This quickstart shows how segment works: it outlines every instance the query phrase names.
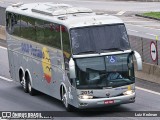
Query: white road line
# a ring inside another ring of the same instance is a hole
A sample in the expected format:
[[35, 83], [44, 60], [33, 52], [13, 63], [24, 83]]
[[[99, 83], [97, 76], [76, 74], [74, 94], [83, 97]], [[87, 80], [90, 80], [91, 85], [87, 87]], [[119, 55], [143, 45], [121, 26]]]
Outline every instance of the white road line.
[[148, 35], [155, 36], [156, 38], [157, 35], [149, 33], [145, 33]]
[[6, 78], [2, 76], [0, 76], [0, 79], [2, 79], [6, 81], [12, 82], [13, 80]]
[[122, 15], [127, 11], [121, 11], [116, 14], [114, 15]]
[[0, 49], [4, 49], [7, 50], [7, 48], [5, 47], [0, 46]]
[[136, 89], [137, 89], [151, 93], [158, 95], [160, 95], [160, 93], [158, 92], [157, 92], [143, 88], [139, 87], [136, 87]]
[[138, 32], [138, 31], [130, 29], [126, 29], [133, 32]]

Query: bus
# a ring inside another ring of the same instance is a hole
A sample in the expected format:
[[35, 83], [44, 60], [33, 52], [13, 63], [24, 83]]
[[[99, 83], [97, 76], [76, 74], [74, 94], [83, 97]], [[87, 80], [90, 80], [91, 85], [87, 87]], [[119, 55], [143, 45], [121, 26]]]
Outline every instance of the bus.
[[142, 62], [140, 54], [138, 52], [131, 50], [127, 32], [123, 21], [117, 17], [105, 14], [101, 15], [97, 14], [90, 9], [81, 7], [78, 7], [66, 4], [56, 4], [49, 2], [44, 3], [30, 3], [26, 4], [20, 3], [7, 7], [6, 12], [6, 27], [8, 51], [9, 65], [11, 78], [15, 81], [20, 83], [27, 94], [28, 91], [30, 95], [34, 95], [38, 91], [39, 91], [62, 101], [67, 111], [71, 111], [73, 107], [81, 109], [102, 107], [116, 105], [131, 103], [135, 102], [135, 82], [134, 63], [137, 63], [137, 70], [142, 70]]

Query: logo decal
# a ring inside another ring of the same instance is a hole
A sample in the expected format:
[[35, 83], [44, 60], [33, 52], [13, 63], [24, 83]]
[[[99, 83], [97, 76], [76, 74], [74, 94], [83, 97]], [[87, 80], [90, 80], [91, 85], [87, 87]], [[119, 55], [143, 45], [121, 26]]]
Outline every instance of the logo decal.
[[116, 57], [115, 56], [111, 56], [110, 59], [110, 63], [115, 63], [116, 61]]
[[108, 97], [110, 97], [110, 93], [107, 92], [106, 95], [106, 97], [110, 98]]
[[44, 75], [44, 77], [49, 84], [51, 81], [51, 75], [52, 77], [51, 72], [52, 74], [51, 62], [48, 49], [45, 47], [43, 47], [42, 52], [43, 53], [42, 64]]

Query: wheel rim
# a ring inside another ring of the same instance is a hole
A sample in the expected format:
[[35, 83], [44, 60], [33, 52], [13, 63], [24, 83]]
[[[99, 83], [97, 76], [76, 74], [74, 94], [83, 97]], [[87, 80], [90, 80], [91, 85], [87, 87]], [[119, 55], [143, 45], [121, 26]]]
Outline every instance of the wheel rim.
[[29, 81], [28, 86], [29, 91], [30, 93], [32, 88], [31, 87], [31, 83]]
[[64, 93], [63, 97], [63, 101], [62, 99], [64, 106], [65, 104], [66, 109], [68, 106], [67, 97], [66, 93]]
[[26, 89], [26, 81], [23, 76], [22, 80], [23, 78], [23, 88]]

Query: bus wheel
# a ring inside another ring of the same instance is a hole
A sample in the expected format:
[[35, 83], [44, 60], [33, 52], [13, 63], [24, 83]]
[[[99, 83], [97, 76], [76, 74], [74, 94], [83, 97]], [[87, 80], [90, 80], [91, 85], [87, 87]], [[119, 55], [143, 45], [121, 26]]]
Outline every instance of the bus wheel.
[[28, 85], [26, 84], [28, 84], [26, 79], [23, 77], [22, 80], [23, 82], [22, 83], [23, 89], [25, 93], [28, 93]]
[[62, 97], [62, 101], [67, 111], [70, 112], [72, 111], [71, 105], [69, 104], [68, 103], [67, 95], [66, 92], [65, 92]]
[[23, 86], [24, 81], [23, 80], [24, 74], [23, 76], [23, 72], [20, 68], [19, 73], [19, 80], [21, 85]]
[[34, 96], [35, 94], [35, 89], [32, 88], [31, 82], [28, 76], [28, 91], [30, 95]]

